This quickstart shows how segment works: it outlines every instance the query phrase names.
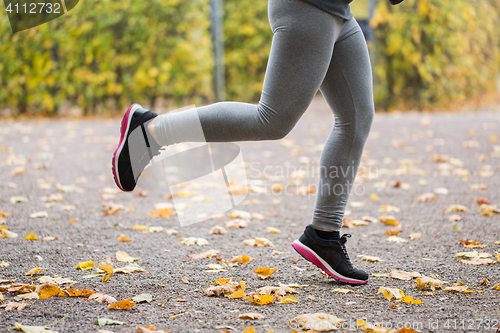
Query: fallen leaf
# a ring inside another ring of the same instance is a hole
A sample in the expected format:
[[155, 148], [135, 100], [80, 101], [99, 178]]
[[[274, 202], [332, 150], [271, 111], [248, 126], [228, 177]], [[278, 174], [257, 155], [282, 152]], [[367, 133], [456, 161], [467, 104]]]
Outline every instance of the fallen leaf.
[[277, 268], [273, 268], [265, 267], [263, 268], [259, 268], [255, 269], [253, 273], [257, 275], [260, 279], [266, 279], [270, 276], [277, 271]]
[[30, 233], [28, 234], [23, 238], [26, 240], [38, 240], [38, 238], [36, 234], [34, 233]]
[[341, 288], [335, 288], [331, 291], [334, 292], [340, 293], [344, 294], [353, 293], [355, 292], [349, 289]]
[[417, 199], [418, 202], [437, 201], [437, 197], [432, 193], [427, 193], [420, 195]]
[[485, 184], [470, 184], [469, 186], [469, 190], [473, 191], [484, 190], [485, 190], [489, 187]]
[[16, 176], [21, 174], [26, 173], [27, 169], [25, 166], [19, 166], [21, 167], [17, 167], [12, 170], [10, 174], [12, 176]]
[[30, 214], [29, 217], [32, 218], [47, 218], [49, 217], [47, 212], [45, 211], [37, 211], [35, 212]]
[[86, 262], [81, 262], [77, 264], [75, 268], [77, 269], [84, 270], [90, 270], [94, 269], [95, 265], [95, 263], [91, 260], [90, 260]]
[[245, 314], [240, 314], [238, 317], [241, 319], [251, 320], [255, 320], [264, 319], [265, 317], [264, 315], [257, 313], [243, 313]]
[[98, 318], [100, 319], [96, 319], [96, 321], [99, 326], [112, 325], [123, 325], [126, 323], [124, 322], [118, 321], [110, 319], [104, 318]]
[[89, 300], [93, 300], [97, 302], [105, 302], [109, 304], [112, 304], [117, 302], [117, 301], [114, 297], [100, 293], [94, 293], [88, 297]]
[[138, 302], [133, 302], [131, 298], [124, 300], [111, 304], [108, 306], [108, 310], [109, 309], [125, 310], [134, 306]]
[[259, 237], [254, 238], [256, 239], [248, 239], [243, 241], [243, 243], [249, 246], [255, 246], [259, 247], [274, 246], [274, 244], [269, 240], [265, 238]]
[[461, 252], [456, 254], [455, 257], [462, 257], [470, 259], [476, 258], [481, 259], [487, 258], [493, 256], [489, 253], [479, 253], [476, 251], [472, 251], [470, 252]]
[[379, 208], [379, 212], [400, 212], [400, 208], [390, 205], [383, 205]]
[[490, 289], [500, 290], [500, 283], [498, 284], [497, 284]]
[[395, 218], [394, 216], [388, 216], [384, 215], [379, 218], [379, 221], [388, 225], [397, 226], [400, 224]]
[[119, 273], [128, 274], [136, 272], [140, 272], [144, 271], [144, 269], [138, 265], [134, 263], [129, 263], [127, 266], [119, 268], [117, 268], [113, 270], [113, 274]]
[[482, 281], [478, 283], [481, 285], [488, 286], [490, 285], [490, 284], [489, 280], [486, 278]]
[[290, 324], [294, 323], [303, 330], [309, 330], [309, 329], [320, 332], [325, 332], [337, 329], [339, 328], [339, 324], [346, 321], [345, 319], [341, 319], [335, 316], [324, 313], [310, 313], [306, 314], [300, 315], [291, 320]]
[[57, 285], [49, 284], [44, 284], [42, 285], [37, 287], [37, 291], [40, 300], [50, 298], [56, 296], [67, 296], [67, 294], [62, 291]]
[[473, 258], [470, 260], [460, 260], [461, 263], [472, 265], [485, 265], [494, 264], [495, 262], [495, 261], [491, 259], [487, 259], [479, 258], [475, 257], [477, 258]]
[[77, 283], [77, 282], [72, 280], [68, 278], [64, 278], [56, 276], [52, 277], [48, 276], [43, 276], [38, 279], [39, 283], [44, 284], [48, 283], [53, 284], [59, 285], [64, 284], [69, 284], [71, 285]]
[[212, 249], [210, 250], [209, 250], [199, 254], [188, 255], [188, 257], [194, 260], [194, 259], [211, 258], [216, 256], [221, 253], [220, 252], [220, 251]]
[[228, 228], [236, 228], [238, 229], [247, 227], [248, 225], [247, 221], [242, 219], [236, 219], [226, 222], [224, 222], [224, 226], [225, 226]]
[[14, 204], [16, 203], [20, 203], [29, 202], [29, 199], [23, 196], [12, 196], [14, 197], [10, 197], [9, 201]]
[[[237, 285], [235, 286], [236, 290], [232, 293], [227, 296], [228, 297], [233, 299], [242, 298], [249, 298], [244, 295], [246, 282], [244, 281], [240, 281], [239, 285]], [[224, 286], [228, 286], [231, 284], [227, 284]]]
[[462, 205], [456, 204], [455, 205], [451, 205], [446, 208], [446, 211], [449, 212], [466, 212], [468, 208]]
[[442, 290], [453, 293], [458, 292], [464, 293], [471, 292], [473, 292], [467, 289], [470, 288], [466, 285], [460, 282], [453, 284], [453, 286], [444, 288], [444, 289]]
[[249, 219], [251, 218], [251, 214], [249, 212], [238, 210], [233, 210], [229, 215], [228, 217], [232, 219], [237, 218], [245, 219]]
[[405, 296], [402, 290], [400, 289], [388, 287], [381, 286], [378, 291], [375, 295], [382, 293], [385, 299], [389, 300], [390, 302], [393, 297], [397, 299], [401, 299]]
[[399, 234], [399, 233], [403, 231], [403, 228], [402, 230], [401, 226], [399, 226], [395, 229], [387, 230], [385, 231], [386, 235], [391, 236], [395, 236]]
[[391, 236], [386, 239], [386, 240], [390, 242], [403, 243], [409, 241], [405, 239], [397, 236]]
[[121, 262], [130, 263], [134, 261], [139, 259], [140, 258], [136, 258], [132, 257], [125, 252], [123, 251], [120, 251], [116, 252], [116, 260]]
[[22, 310], [29, 304], [28, 301], [21, 303], [14, 302], [8, 301], [6, 304], [0, 305], [0, 308], [5, 308], [5, 311], [17, 310], [20, 311]]
[[264, 305], [272, 303], [275, 299], [275, 297], [268, 294], [261, 295], [261, 294], [252, 293], [251, 292], [250, 297], [246, 298], [259, 305]]
[[402, 300], [404, 303], [413, 304], [420, 304], [424, 303], [423, 301], [415, 299], [411, 296], [405, 295]]
[[385, 261], [379, 258], [380, 257], [370, 256], [358, 255], [359, 258], [360, 256], [363, 261], [374, 262], [378, 262]]
[[222, 234], [227, 235], [228, 233], [226, 229], [221, 226], [215, 225], [217, 226], [212, 227], [212, 228], [209, 232], [209, 234]]
[[232, 258], [231, 261], [232, 262], [237, 262], [241, 264], [247, 264], [255, 259], [245, 255], [241, 255], [243, 256], [237, 256]]
[[409, 272], [394, 270], [392, 268], [390, 274], [392, 278], [393, 278], [401, 280], [412, 280], [413, 278], [417, 278], [424, 277], [418, 272]]
[[455, 214], [454, 215], [450, 215], [448, 218], [448, 221], [453, 222], [457, 222], [462, 220], [462, 216]]
[[132, 298], [132, 301], [139, 303], [145, 302], [150, 303], [152, 302], [153, 298], [154, 297], [150, 294], [141, 294]]
[[38, 267], [31, 269], [31, 270], [24, 274], [24, 275], [28, 275], [32, 276], [36, 274], [41, 272], [41, 270], [47, 270], [47, 268], [43, 268]]
[[154, 327], [154, 325], [148, 325], [150, 326], [142, 327], [136, 327], [136, 330], [141, 332], [144, 333], [169, 333], [168, 331], [160, 330], [156, 330]]
[[413, 240], [421, 237], [422, 235], [422, 233], [411, 233], [408, 237], [411, 239], [409, 240]]
[[299, 292], [295, 289], [287, 285], [280, 284], [280, 286], [278, 287], [271, 286], [267, 286], [257, 289], [258, 294], [268, 294], [276, 296], [284, 296], [288, 294], [295, 294]]
[[282, 298], [280, 302], [279, 300], [279, 304], [285, 304], [298, 303], [298, 300], [293, 296], [286, 296]]
[[88, 297], [93, 294], [94, 294], [94, 291], [88, 290], [87, 290], [84, 288], [83, 287], [81, 291], [79, 291], [76, 289], [71, 289], [67, 288], [69, 289], [64, 290], [69, 296], [74, 297]]
[[31, 293], [21, 294], [14, 297], [14, 300], [17, 301], [25, 300], [36, 299], [40, 299], [40, 298], [37, 292], [33, 292]]
[[447, 284], [448, 283], [440, 280], [425, 276], [421, 276], [423, 277], [416, 278], [417, 285], [415, 287], [420, 290], [425, 290], [429, 284], [430, 290], [435, 291], [436, 286], [438, 286], [442, 287], [443, 284]]
[[174, 235], [178, 235], [180, 233], [177, 230], [173, 229], [168, 229], [167, 228], [166, 233], [168, 236]]
[[100, 264], [99, 262], [99, 268], [107, 273], [103, 278], [103, 282], [107, 282], [113, 273], [113, 269], [114, 265], [113, 263], [105, 263], [101, 262]]
[[187, 278], [183, 277], [181, 280], [183, 283], [188, 284], [189, 284], [189, 280]]
[[181, 244], [190, 245], [195, 245], [201, 246], [208, 245], [209, 243], [206, 239], [202, 238], [190, 237], [186, 238], [180, 238]]
[[123, 242], [129, 242], [133, 240], [131, 238], [127, 238], [124, 234], [121, 234], [117, 239], [118, 241]]
[[276, 228], [271, 227], [267, 227], [266, 230], [269, 233], [280, 233], [280, 230]]
[[1, 229], [1, 230], [3, 237], [8, 238], [17, 238], [18, 236], [18, 234], [14, 232], [12, 232], [6, 229]]

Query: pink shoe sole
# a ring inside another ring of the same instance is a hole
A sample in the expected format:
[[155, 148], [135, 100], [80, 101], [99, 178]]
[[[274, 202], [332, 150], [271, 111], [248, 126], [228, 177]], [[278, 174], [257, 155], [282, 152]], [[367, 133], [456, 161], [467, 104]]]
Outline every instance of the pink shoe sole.
[[336, 272], [322, 259], [312, 250], [303, 244], [299, 240], [295, 240], [292, 245], [297, 252], [303, 257], [324, 271], [329, 275], [335, 279], [341, 282], [351, 284], [366, 284], [370, 279], [365, 280], [361, 280], [349, 279]]
[[114, 152], [112, 160], [112, 171], [114, 179], [116, 184], [121, 190], [126, 192], [126, 190], [121, 186], [119, 177], [118, 172], [118, 157], [123, 147], [125, 140], [125, 136], [129, 129], [130, 122], [129, 121], [131, 113], [135, 106], [139, 105], [135, 103], [129, 107], [121, 121], [121, 130], [120, 128], [121, 135], [120, 140], [118, 146]]

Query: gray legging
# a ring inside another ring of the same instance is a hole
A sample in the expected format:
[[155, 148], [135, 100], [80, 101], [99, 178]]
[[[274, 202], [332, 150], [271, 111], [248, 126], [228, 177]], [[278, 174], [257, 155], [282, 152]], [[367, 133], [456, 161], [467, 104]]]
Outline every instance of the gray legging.
[[[281, 139], [288, 134], [308, 107], [319, 89], [335, 114], [335, 125], [325, 144], [320, 161], [320, 177], [312, 223], [315, 227], [330, 230], [341, 229], [344, 212], [368, 134], [373, 120], [374, 110], [371, 70], [367, 46], [360, 28], [354, 19], [346, 20], [328, 13], [302, 0], [269, 0], [269, 21], [274, 34], [261, 97], [258, 105], [233, 102], [223, 102], [197, 108], [199, 119], [207, 142], [252, 141]], [[155, 131], [161, 145], [200, 140], [188, 132], [190, 118], [187, 112], [180, 112], [156, 117]]]

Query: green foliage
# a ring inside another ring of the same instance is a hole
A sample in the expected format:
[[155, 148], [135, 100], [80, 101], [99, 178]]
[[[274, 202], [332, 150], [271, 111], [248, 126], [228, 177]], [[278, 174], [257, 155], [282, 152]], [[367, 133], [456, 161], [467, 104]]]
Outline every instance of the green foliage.
[[47, 113], [54, 112], [65, 100], [90, 112], [100, 109], [108, 109], [112, 112], [133, 101], [151, 105], [159, 96], [179, 102], [198, 102], [212, 98], [212, 73], [213, 61], [208, 17], [210, 9], [208, 0], [152, 0], [148, 1], [116, 0], [85, 0], [64, 16], [41, 26], [12, 35], [6, 12], [2, 9], [0, 14], [0, 108], [13, 107], [22, 113], [31, 110]]
[[[28, 112], [47, 114], [55, 113], [64, 103], [82, 108], [88, 113], [122, 111], [123, 107], [132, 102], [153, 105], [158, 97], [181, 104], [193, 103], [200, 104], [213, 101], [213, 57], [210, 30], [210, 0], [152, 0], [148, 1], [116, 0], [85, 0], [64, 16], [41, 26], [15, 34], [11, 33], [9, 22], [3, 6], [0, 11], [0, 109], [10, 108], [19, 113]], [[495, 89], [500, 60], [499, 52], [500, 40], [496, 31], [500, 0], [405, 0], [401, 5], [391, 6], [387, 0], [378, 0], [372, 24], [375, 28], [375, 101], [383, 108], [417, 108], [442, 107], [476, 98]], [[268, 0], [243, 1], [224, 0], [224, 18], [226, 90], [228, 100], [255, 102], [260, 96], [272, 38], [267, 15]], [[368, 0], [354, 0], [352, 10], [359, 19], [367, 16]]]
[[261, 91], [273, 34], [268, 21], [267, 9], [268, 1], [266, 0], [243, 1], [239, 0], [224, 0], [225, 65], [226, 75], [226, 91], [227, 99], [251, 102], [259, 101]]
[[393, 7], [387, 2], [379, 1], [371, 24], [375, 29], [376, 36], [375, 77], [375, 100], [384, 108], [398, 107], [422, 109], [432, 107], [445, 107], [455, 103], [462, 103], [496, 89], [499, 69], [499, 43], [497, 27], [498, 14], [489, 2], [482, 1], [432, 0], [405, 0], [403, 4]]

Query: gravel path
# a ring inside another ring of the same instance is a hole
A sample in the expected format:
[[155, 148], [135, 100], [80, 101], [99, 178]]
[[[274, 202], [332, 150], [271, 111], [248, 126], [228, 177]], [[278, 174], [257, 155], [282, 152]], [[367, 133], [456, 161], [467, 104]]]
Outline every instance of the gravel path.
[[[313, 171], [318, 165], [321, 146], [333, 125], [333, 117], [323, 99], [317, 98], [294, 130], [281, 142], [240, 143], [253, 191], [236, 209], [263, 215], [263, 219], [247, 218], [248, 226], [242, 229], [226, 228], [228, 234], [208, 234], [212, 227], [233, 220], [227, 215], [182, 228], [175, 217], [150, 217], [156, 203], [167, 202], [164, 190], [147, 190], [147, 196], [138, 196], [134, 193], [112, 193], [115, 186], [110, 173], [110, 157], [119, 133], [119, 119], [0, 121], [0, 210], [9, 214], [1, 225], [18, 234], [18, 238], [0, 238], [0, 279], [39, 285], [40, 275], [24, 276], [35, 267], [47, 268], [43, 275], [69, 278], [78, 282], [72, 287], [89, 289], [122, 300], [146, 293], [153, 296], [152, 303], [139, 303], [127, 310], [110, 310], [106, 304], [79, 297], [56, 297], [33, 301], [22, 311], [0, 309], [0, 332], [9, 332], [17, 322], [26, 325], [47, 325], [66, 318], [50, 328], [59, 332], [96, 332], [101, 329], [116, 332], [130, 332], [147, 325], [171, 332], [241, 332], [252, 324], [255, 332], [291, 332], [295, 326], [288, 323], [300, 314], [324, 312], [347, 320], [352, 332], [357, 332], [356, 320], [385, 324], [389, 328], [411, 322], [417, 332], [495, 331], [500, 324], [500, 291], [490, 288], [500, 282], [500, 265], [496, 252], [500, 252], [500, 215], [483, 216], [477, 201], [482, 198], [500, 207], [500, 117], [498, 112], [415, 114], [377, 114], [363, 160], [364, 173], [359, 175], [350, 202], [348, 218], [355, 223], [366, 215], [377, 219], [385, 214], [394, 216], [403, 229], [398, 236], [406, 242], [390, 242], [385, 232], [396, 228], [377, 221], [342, 230], [353, 235], [346, 245], [354, 265], [374, 275], [366, 286], [344, 286], [323, 275], [321, 271], [301, 258], [289, 245], [309, 223], [315, 195], [290, 194], [298, 183], [305, 188], [316, 184], [317, 178]], [[256, 305], [245, 299], [206, 296], [204, 292], [217, 278], [230, 278], [237, 282], [246, 281], [246, 296], [263, 286], [286, 284], [299, 285], [296, 304]], [[114, 274], [107, 283], [101, 277], [83, 278], [96, 271], [82, 271], [75, 268], [78, 263], [92, 260], [97, 264], [110, 257], [118, 268], [128, 264], [116, 261], [117, 250], [139, 258], [136, 262], [145, 271], [131, 274]], [[415, 280], [405, 281], [389, 277], [391, 270], [414, 272], [448, 282], [445, 287], [461, 282], [469, 286], [470, 293], [451, 293], [438, 288], [433, 292], [417, 290]], [[203, 252], [211, 249], [220, 251], [217, 257], [227, 259], [242, 255], [253, 257], [253, 261], [216, 272], [206, 272], [208, 264], [216, 264], [216, 258], [194, 260], [186, 256]], [[381, 286], [400, 289], [424, 304], [409, 304], [375, 295]], [[487, 252], [496, 263], [487, 265], [462, 264], [455, 254], [470, 251]], [[263, 236], [273, 243], [274, 247], [253, 247], [243, 244], [244, 240]], [[278, 268], [267, 280], [260, 280], [252, 271], [262, 267]], [[179, 238], [202, 237], [210, 243], [204, 246], [180, 244]], [[99, 327], [96, 322], [99, 317], [122, 321], [124, 325]], [[104, 215], [103, 203], [124, 204], [116, 214]], [[288, 193], [255, 193], [279, 183]], [[254, 312], [267, 316], [259, 320], [238, 319], [239, 314]], [[466, 248], [459, 239], [479, 241], [485, 248]], [[436, 201], [418, 202], [417, 198], [424, 193], [434, 193]], [[459, 204], [466, 207], [466, 212], [446, 212], [446, 207]], [[163, 227], [159, 232], [132, 229], [138, 225]], [[361, 255], [380, 257], [380, 262], [362, 261]], [[35, 211], [46, 211], [49, 217], [29, 218]], [[400, 211], [380, 212], [383, 205], [396, 206]], [[29, 202], [11, 203], [11, 197], [25, 196]], [[354, 292], [346, 294], [332, 292], [336, 288], [348, 288]], [[4, 290], [5, 304], [17, 295]], [[122, 233], [133, 240], [127, 243], [116, 240]], [[25, 240], [25, 235], [34, 232], [39, 240]], [[58, 189], [57, 184], [77, 186], [81, 193], [69, 187]], [[166, 229], [176, 229], [180, 234], [167, 236]], [[460, 221], [448, 221], [453, 213], [462, 217]], [[49, 200], [61, 195], [63, 201], [42, 201], [50, 195]], [[280, 233], [268, 233], [267, 226], [278, 229]], [[51, 241], [42, 241], [43, 237], [57, 237]], [[261, 177], [264, 170], [273, 177]], [[489, 286], [479, 283], [489, 279]], [[281, 169], [288, 171], [280, 178]]]

